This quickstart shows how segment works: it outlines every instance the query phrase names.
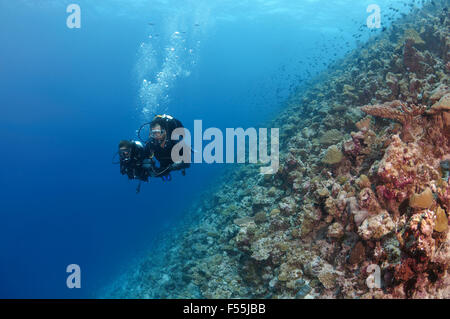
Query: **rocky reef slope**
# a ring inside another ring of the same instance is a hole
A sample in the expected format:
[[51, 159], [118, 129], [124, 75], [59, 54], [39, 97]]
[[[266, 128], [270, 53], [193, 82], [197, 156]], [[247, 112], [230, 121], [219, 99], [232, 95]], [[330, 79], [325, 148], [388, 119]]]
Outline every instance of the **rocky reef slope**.
[[307, 90], [293, 96], [282, 114], [268, 125], [280, 128], [281, 167], [276, 175], [258, 175], [258, 167], [248, 165], [237, 170], [229, 170], [218, 189], [205, 194], [193, 207], [186, 222], [165, 238], [161, 251], [153, 254], [131, 273], [111, 287], [107, 297], [163, 298], [450, 298], [450, 237], [448, 227], [450, 208], [450, 91], [449, 86], [450, 60], [450, 20], [444, 1], [434, 1], [434, 6], [429, 5], [395, 23], [393, 27], [352, 53], [332, 68]]

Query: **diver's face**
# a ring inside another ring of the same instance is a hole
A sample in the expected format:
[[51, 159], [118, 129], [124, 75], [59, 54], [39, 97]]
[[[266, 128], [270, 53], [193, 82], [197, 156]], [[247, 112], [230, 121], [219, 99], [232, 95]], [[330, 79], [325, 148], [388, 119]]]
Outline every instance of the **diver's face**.
[[121, 147], [120, 149], [119, 147], [119, 155], [121, 159], [129, 159], [131, 154], [130, 155], [130, 151], [129, 149], [125, 147]]
[[158, 124], [151, 128], [151, 133], [154, 138], [159, 141], [163, 141], [164, 140], [166, 135], [165, 131], [161, 128], [162, 127]]

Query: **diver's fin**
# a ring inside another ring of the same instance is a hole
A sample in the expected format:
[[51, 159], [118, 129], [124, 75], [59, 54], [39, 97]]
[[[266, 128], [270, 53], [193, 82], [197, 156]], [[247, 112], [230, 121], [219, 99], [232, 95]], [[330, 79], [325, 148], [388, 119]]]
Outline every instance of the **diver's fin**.
[[140, 180], [136, 189], [136, 194], [139, 194], [140, 192], [141, 186], [141, 182]]

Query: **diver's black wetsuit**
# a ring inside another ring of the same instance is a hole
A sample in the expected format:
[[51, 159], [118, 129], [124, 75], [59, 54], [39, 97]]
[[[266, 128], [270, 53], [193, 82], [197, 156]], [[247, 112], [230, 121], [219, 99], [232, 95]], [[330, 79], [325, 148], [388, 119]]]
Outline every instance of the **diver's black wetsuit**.
[[149, 170], [143, 167], [143, 162], [145, 158], [144, 148], [140, 142], [130, 141], [130, 153], [131, 155], [128, 161], [122, 160], [120, 162], [120, 171], [122, 175], [127, 175], [129, 179], [138, 179], [143, 181], [147, 181], [150, 174]]
[[167, 175], [173, 170], [178, 170], [190, 167], [190, 163], [186, 163], [174, 164], [171, 155], [172, 148], [180, 141], [171, 139], [172, 132], [177, 128], [183, 128], [182, 123], [178, 120], [169, 116], [168, 118], [163, 118], [158, 122], [166, 131], [166, 140], [163, 147], [161, 147], [161, 142], [157, 141], [156, 139], [152, 139], [146, 144], [144, 153], [145, 157], [149, 157], [153, 154], [160, 164], [159, 168], [154, 167], [155, 172], [157, 176], [162, 176]]

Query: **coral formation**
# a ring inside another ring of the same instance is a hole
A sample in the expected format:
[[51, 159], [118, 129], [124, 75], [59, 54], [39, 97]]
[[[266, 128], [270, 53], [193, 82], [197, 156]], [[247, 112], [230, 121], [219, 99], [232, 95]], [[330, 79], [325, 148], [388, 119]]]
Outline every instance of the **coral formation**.
[[[221, 182], [194, 205], [183, 224], [162, 241], [159, 265], [149, 257], [131, 274], [110, 289], [108, 297], [166, 298], [402, 298], [450, 298], [450, 238], [448, 225], [450, 212], [450, 180], [449, 176], [450, 146], [449, 76], [450, 70], [450, 17], [442, 9], [446, 2], [435, 0], [435, 6], [427, 5], [421, 10], [396, 22], [395, 27], [363, 45], [328, 70], [326, 75], [291, 97], [286, 109], [266, 127], [280, 127], [280, 168], [276, 176], [260, 176], [257, 165], [247, 165], [238, 169], [229, 169]], [[374, 264], [381, 270], [381, 286], [371, 288], [365, 283]]]
[[323, 163], [328, 164], [336, 164], [340, 162], [343, 158], [343, 154], [342, 153], [336, 145], [332, 145], [334, 146], [330, 146], [326, 151], [324, 156], [322, 160]]

